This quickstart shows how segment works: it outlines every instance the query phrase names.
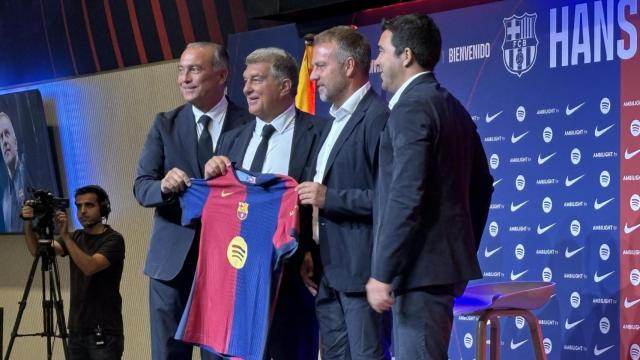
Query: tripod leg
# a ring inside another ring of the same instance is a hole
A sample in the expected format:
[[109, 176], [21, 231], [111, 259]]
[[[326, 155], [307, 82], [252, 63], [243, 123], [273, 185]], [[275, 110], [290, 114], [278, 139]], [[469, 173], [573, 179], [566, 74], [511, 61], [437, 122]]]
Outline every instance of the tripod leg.
[[39, 252], [34, 258], [31, 269], [29, 273], [27, 282], [24, 289], [22, 297], [19, 303], [19, 307], [18, 311], [7, 349], [7, 351], [5, 354], [4, 360], [9, 360], [13, 345], [13, 344], [18, 333], [19, 326], [26, 306], [27, 300], [32, 284], [36, 269], [41, 256]]
[[52, 293], [52, 298], [55, 309], [57, 319], [57, 323], [60, 333], [60, 337], [62, 341], [64, 355], [65, 359], [69, 359], [68, 343], [67, 339], [68, 339], [67, 327], [65, 321], [63, 301], [62, 299], [60, 283], [60, 278], [56, 259], [54, 258], [52, 261], [53, 269], [52, 278], [53, 276]]
[[[49, 290], [51, 287], [51, 280], [50, 265], [43, 260], [42, 279], [43, 312], [43, 317], [44, 329], [43, 333], [46, 338], [47, 350], [47, 359], [50, 360], [52, 359], [52, 344], [51, 337], [55, 335], [53, 324], [52, 310], [52, 306], [51, 289], [48, 295], [46, 291], [47, 286], [46, 285], [49, 280]], [[49, 273], [49, 278], [46, 277], [46, 273]], [[47, 299], [47, 295], [49, 296]]]

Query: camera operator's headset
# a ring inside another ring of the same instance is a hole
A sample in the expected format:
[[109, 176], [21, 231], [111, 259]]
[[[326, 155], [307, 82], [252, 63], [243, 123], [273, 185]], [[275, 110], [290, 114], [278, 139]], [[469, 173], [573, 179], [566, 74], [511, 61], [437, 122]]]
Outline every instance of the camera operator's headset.
[[106, 219], [107, 219], [111, 211], [111, 207], [109, 197], [105, 190], [101, 187], [97, 185], [88, 185], [81, 188], [83, 190], [90, 190], [96, 193], [98, 197], [100, 209], [100, 215]]

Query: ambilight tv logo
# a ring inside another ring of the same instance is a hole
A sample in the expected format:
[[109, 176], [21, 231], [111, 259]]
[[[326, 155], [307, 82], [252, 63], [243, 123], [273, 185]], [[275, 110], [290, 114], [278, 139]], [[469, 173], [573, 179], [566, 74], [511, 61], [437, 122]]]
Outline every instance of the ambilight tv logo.
[[506, 68], [509, 72], [520, 77], [525, 73], [532, 69], [537, 56], [538, 40], [536, 34], [535, 26], [537, 18], [537, 14], [532, 14], [526, 13], [520, 16], [514, 15], [508, 18], [503, 19], [505, 34], [502, 47], [503, 53], [503, 61]]

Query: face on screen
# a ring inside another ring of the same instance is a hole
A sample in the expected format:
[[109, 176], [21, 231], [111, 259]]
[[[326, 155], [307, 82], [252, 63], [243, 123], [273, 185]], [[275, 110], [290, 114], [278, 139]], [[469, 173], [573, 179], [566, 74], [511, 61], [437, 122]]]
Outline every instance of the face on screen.
[[17, 141], [14, 129], [11, 122], [7, 116], [0, 116], [0, 140], [2, 151], [3, 158], [6, 165], [10, 167], [15, 166], [17, 155], [18, 148]]

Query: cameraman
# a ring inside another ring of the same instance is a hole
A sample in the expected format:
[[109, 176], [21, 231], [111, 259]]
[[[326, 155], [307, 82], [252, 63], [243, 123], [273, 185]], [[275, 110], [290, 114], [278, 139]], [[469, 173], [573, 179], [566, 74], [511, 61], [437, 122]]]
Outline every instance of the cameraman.
[[[102, 188], [96, 185], [89, 185], [75, 190], [75, 202], [78, 220], [84, 228], [68, 234], [68, 218], [64, 211], [56, 210], [54, 219], [61, 236], [50, 244], [58, 256], [70, 255], [70, 281], [69, 346], [70, 360], [89, 359], [121, 359], [124, 347], [123, 326], [121, 311], [121, 299], [119, 288], [123, 267], [125, 248], [122, 235], [104, 223], [111, 210], [108, 195]], [[31, 221], [38, 215], [38, 204], [27, 200], [21, 214], [24, 220], [25, 236], [28, 249], [35, 256], [38, 251], [38, 236]]]

